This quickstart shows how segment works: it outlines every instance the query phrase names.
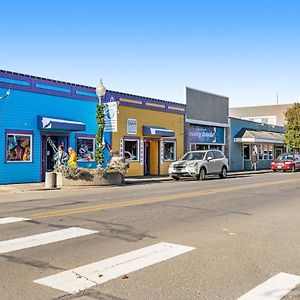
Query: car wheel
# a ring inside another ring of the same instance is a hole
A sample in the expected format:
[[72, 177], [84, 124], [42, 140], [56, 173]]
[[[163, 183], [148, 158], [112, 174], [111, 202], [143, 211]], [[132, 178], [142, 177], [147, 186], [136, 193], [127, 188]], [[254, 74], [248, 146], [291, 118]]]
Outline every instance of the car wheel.
[[172, 176], [172, 179], [176, 181], [179, 181], [180, 178], [176, 176]]
[[224, 166], [223, 166], [221, 171], [220, 175], [219, 175], [221, 179], [225, 179], [227, 176], [227, 168]]
[[296, 172], [296, 168], [295, 165], [293, 165], [291, 170], [292, 172]]
[[206, 171], [205, 168], [201, 168], [198, 176], [198, 180], [202, 180], [201, 181], [205, 180], [206, 175]]

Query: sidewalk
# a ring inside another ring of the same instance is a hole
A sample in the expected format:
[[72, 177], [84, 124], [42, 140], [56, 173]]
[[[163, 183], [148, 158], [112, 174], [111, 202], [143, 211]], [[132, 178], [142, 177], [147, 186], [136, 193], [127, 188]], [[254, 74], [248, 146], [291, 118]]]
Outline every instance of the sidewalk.
[[[2, 192], [17, 192], [40, 191], [47, 191], [44, 187], [44, 182], [41, 182], [37, 183], [32, 183], [14, 184], [0, 185], [0, 196]], [[126, 184], [131, 184], [129, 185], [138, 184], [142, 184], [160, 182], [169, 181], [171, 180], [169, 176], [144, 176], [140, 177], [130, 177], [125, 179]], [[232, 177], [252, 175], [255, 174], [263, 174], [270, 173], [273, 171], [269, 170], [259, 170], [255, 171], [249, 171], [229, 172], [228, 174], [228, 178]], [[81, 188], [79, 187], [72, 187], [72, 189]], [[53, 189], [56, 190], [58, 189]]]

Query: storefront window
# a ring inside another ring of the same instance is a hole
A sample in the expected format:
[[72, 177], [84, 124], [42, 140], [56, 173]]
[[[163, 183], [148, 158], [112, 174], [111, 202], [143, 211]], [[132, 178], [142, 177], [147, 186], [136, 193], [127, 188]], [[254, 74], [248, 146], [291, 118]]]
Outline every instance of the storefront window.
[[7, 133], [6, 140], [6, 162], [32, 162], [32, 134], [21, 134]]
[[124, 140], [124, 157], [129, 160], [132, 161], [139, 161], [139, 140]]
[[243, 147], [244, 160], [249, 160], [250, 158], [250, 145], [245, 144]]
[[273, 158], [273, 146], [271, 145], [269, 145], [269, 153], [268, 151], [269, 155], [269, 160], [272, 160]]
[[80, 161], [93, 161], [95, 158], [94, 153], [95, 155], [95, 139], [93, 138], [79, 137], [76, 139], [77, 153], [77, 160]]
[[268, 145], [263, 145], [263, 159], [266, 160], [267, 160], [269, 156], [268, 149]]
[[259, 146], [258, 144], [258, 156], [259, 160], [262, 160], [263, 158], [263, 151], [261, 143]]
[[176, 145], [175, 141], [167, 141], [169, 142], [164, 142], [164, 160], [167, 161], [175, 161], [176, 159]]

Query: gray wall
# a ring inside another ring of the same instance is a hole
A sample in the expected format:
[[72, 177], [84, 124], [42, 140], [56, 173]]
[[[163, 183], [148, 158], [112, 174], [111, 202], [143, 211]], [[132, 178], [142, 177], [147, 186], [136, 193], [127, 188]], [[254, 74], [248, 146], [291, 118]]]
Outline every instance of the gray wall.
[[229, 106], [229, 98], [227, 97], [217, 95], [209, 93], [186, 87], [185, 91], [186, 93], [186, 102], [187, 106], [186, 111], [186, 118], [217, 123], [221, 123], [228, 124]]

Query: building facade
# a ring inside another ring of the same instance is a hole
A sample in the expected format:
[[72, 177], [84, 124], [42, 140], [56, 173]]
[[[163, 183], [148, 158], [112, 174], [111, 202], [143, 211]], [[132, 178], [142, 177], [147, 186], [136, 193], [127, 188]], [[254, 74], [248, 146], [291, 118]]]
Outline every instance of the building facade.
[[185, 89], [186, 109], [186, 134], [185, 147], [186, 151], [191, 150], [218, 149], [226, 153], [226, 129], [228, 126], [228, 104], [229, 100], [228, 97], [221, 96], [186, 87]]
[[240, 107], [230, 108], [229, 112], [230, 110], [229, 116], [247, 120], [265, 124], [283, 126], [285, 123], [285, 115], [284, 115], [288, 108], [292, 107], [293, 104], [280, 104], [276, 105], [254, 106], [244, 107]]
[[[66, 149], [71, 146], [77, 153], [79, 167], [93, 168], [97, 165], [94, 159], [95, 149], [95, 135], [97, 131], [96, 114], [96, 106], [98, 99], [95, 93], [95, 88], [81, 85], [0, 70], [0, 97], [10, 91], [10, 95], [4, 99], [0, 100], [0, 152], [0, 184], [7, 183], [38, 182], [44, 180], [45, 172], [54, 170], [54, 155], [57, 150], [58, 145], [63, 145]], [[107, 91], [103, 101], [110, 107], [107, 103], [118, 103], [118, 115], [113, 130], [106, 130], [103, 140], [105, 159], [107, 163], [110, 159], [110, 150], [117, 150], [131, 160], [129, 175], [134, 176], [148, 174], [166, 174], [169, 162], [176, 159], [183, 154], [185, 105], [131, 95], [111, 91]]]
[[285, 150], [284, 143], [284, 128], [281, 126], [270, 125], [231, 117], [229, 119], [229, 127], [227, 131], [229, 148], [229, 154], [228, 152], [230, 170], [233, 171], [252, 170], [252, 155], [255, 154], [258, 160], [257, 169], [269, 169], [271, 166], [271, 162], [274, 157], [276, 157]]

